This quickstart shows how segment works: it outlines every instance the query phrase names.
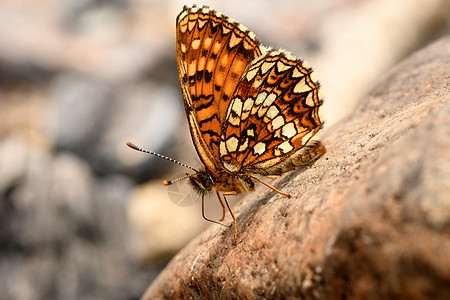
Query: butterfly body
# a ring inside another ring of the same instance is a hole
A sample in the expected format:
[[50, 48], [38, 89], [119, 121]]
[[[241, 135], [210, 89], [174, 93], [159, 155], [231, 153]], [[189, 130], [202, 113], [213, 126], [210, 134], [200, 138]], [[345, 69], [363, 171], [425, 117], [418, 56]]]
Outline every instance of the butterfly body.
[[190, 182], [194, 189], [201, 194], [206, 193], [210, 191], [214, 188], [218, 191], [231, 193], [236, 194], [245, 193], [253, 191], [255, 187], [255, 184], [250, 175], [242, 173], [221, 173], [217, 176], [213, 176], [206, 170], [201, 169], [196, 173], [189, 176]]

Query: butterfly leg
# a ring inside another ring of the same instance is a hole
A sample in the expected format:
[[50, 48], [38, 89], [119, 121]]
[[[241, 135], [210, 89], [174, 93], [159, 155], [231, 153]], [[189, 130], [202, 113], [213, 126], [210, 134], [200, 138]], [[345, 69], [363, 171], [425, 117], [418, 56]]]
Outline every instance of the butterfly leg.
[[[229, 226], [217, 221], [207, 218], [205, 214], [205, 211], [204, 206], [205, 208], [204, 201], [204, 193], [202, 196], [202, 217], [207, 221], [218, 224], [224, 226], [229, 227]], [[224, 219], [222, 218], [220, 221], [221, 221]], [[221, 201], [220, 197], [219, 200]], [[223, 206], [223, 203], [222, 204]]]
[[267, 183], [253, 176], [251, 176], [251, 178], [261, 183], [271, 189], [275, 191], [280, 194], [289, 198], [291, 198], [291, 195], [289, 194], [284, 193]]
[[219, 219], [219, 221], [223, 221], [225, 218], [225, 206], [222, 200], [218, 191], [216, 191], [217, 196], [222, 207], [223, 211], [223, 213], [221, 219]]
[[233, 244], [236, 244], [237, 238], [237, 227], [236, 218], [232, 210], [226, 197], [226, 195], [234, 195], [237, 193], [233, 192], [224, 192], [223, 195], [225, 202], [226, 205], [229, 211], [234, 223], [235, 232], [234, 237]]

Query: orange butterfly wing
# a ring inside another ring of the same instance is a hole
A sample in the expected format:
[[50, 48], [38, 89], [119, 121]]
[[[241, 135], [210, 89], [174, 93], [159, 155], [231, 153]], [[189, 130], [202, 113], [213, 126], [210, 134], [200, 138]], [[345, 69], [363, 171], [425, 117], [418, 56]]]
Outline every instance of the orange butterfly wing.
[[225, 120], [228, 107], [243, 74], [249, 64], [265, 50], [256, 39], [253, 33], [249, 32], [245, 27], [217, 12], [206, 7], [199, 8], [195, 6], [185, 7], [177, 18], [176, 35], [177, 63], [180, 83], [187, 116], [192, 138], [198, 154], [204, 164], [213, 176], [217, 176], [223, 168], [219, 153], [221, 131]]
[[319, 115], [319, 109], [323, 102], [320, 98], [319, 91], [319, 85], [315, 80], [311, 69], [301, 60], [282, 50], [270, 52], [254, 61], [245, 72], [230, 103], [226, 118], [226, 125], [221, 133], [220, 156], [226, 169], [232, 172], [238, 171], [244, 173], [268, 175], [281, 174], [290, 170], [302, 164], [303, 155], [309, 155], [308, 151], [313, 147], [314, 152], [325, 153], [325, 148], [320, 142], [312, 140], [313, 136], [321, 129], [322, 125]]

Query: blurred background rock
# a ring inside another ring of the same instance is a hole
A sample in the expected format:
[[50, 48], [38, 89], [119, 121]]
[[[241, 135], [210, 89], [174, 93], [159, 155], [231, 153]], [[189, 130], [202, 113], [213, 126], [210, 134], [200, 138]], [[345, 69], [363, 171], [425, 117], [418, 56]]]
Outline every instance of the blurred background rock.
[[[192, 2], [143, 0], [1, 0], [0, 8], [0, 299], [137, 299], [171, 257], [184, 245], [209, 224], [201, 218], [200, 203], [184, 183], [170, 188], [162, 186], [161, 181], [183, 175], [186, 170], [161, 159], [133, 151], [124, 145], [127, 140], [177, 159], [195, 167], [200, 166], [187, 127], [177, 76], [175, 46], [175, 17], [182, 6]], [[357, 100], [375, 84], [391, 66], [415, 50], [450, 31], [450, 2], [446, 0], [404, 0], [242, 1], [209, 1], [201, 2], [239, 21], [253, 31], [264, 44], [284, 48], [307, 61], [314, 67], [321, 82], [326, 101], [325, 112], [328, 127], [351, 112]], [[208, 202], [208, 216], [221, 217], [221, 208], [215, 200]]]

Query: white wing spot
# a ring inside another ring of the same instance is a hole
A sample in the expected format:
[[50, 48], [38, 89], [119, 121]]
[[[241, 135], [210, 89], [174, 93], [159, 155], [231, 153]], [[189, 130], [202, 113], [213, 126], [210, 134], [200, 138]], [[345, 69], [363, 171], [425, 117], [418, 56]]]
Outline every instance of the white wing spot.
[[265, 152], [266, 148], [266, 147], [265, 143], [261, 142], [260, 142], [256, 144], [253, 149], [255, 155], [258, 154], [256, 155], [261, 155]]
[[226, 142], [226, 146], [228, 150], [228, 152], [235, 152], [237, 148], [238, 144], [238, 139], [236, 137], [232, 136]]
[[311, 88], [308, 86], [307, 85], [304, 76], [296, 85], [294, 88], [294, 93], [306, 92], [310, 90]]
[[244, 111], [249, 111], [252, 107], [254, 103], [254, 100], [250, 97], [246, 99], [244, 103], [243, 110]]
[[237, 97], [234, 100], [233, 107], [232, 105], [232, 110], [238, 115], [240, 115], [242, 110], [242, 102], [241, 98]]
[[223, 141], [220, 142], [220, 147], [219, 152], [220, 150], [220, 155], [223, 156], [227, 155], [227, 151], [225, 142]]
[[254, 80], [253, 79], [257, 73], [258, 69], [256, 68], [255, 68], [251, 70], [247, 72], [247, 73], [246, 77], [248, 81]]
[[[233, 125], [236, 126], [238, 126], [239, 125], [241, 120], [242, 102], [241, 98], [237, 97], [232, 100], [232, 102], [231, 106], [229, 109], [227, 114], [228, 122]], [[234, 114], [231, 113], [234, 112]]]
[[255, 103], [256, 105], [260, 105], [265, 100], [267, 96], [267, 92], [263, 91], [264, 92], [260, 92], [257, 97]]
[[279, 149], [284, 153], [286, 154], [287, 153], [294, 149], [294, 148], [290, 143], [287, 139], [287, 141], [285, 141], [276, 147]]
[[279, 116], [272, 120], [272, 126], [273, 130], [275, 130], [281, 127], [285, 124], [285, 122], [282, 115], [279, 115]]
[[291, 138], [297, 134], [297, 131], [294, 122], [290, 122], [286, 124], [282, 127], [282, 135], [288, 138]]
[[277, 96], [277, 94], [276, 93], [272, 93], [268, 95], [263, 104], [263, 106], [267, 107], [268, 106], [269, 106], [276, 100]]
[[252, 108], [254, 101], [253, 99], [249, 97], [249, 98], [246, 99], [244, 103], [241, 118], [242, 120], [246, 120], [249, 117], [250, 113], [250, 109]]
[[302, 140], [302, 145], [306, 145], [309, 140], [314, 134], [314, 132], [312, 131], [310, 132], [304, 136], [301, 140]]
[[313, 98], [313, 92], [312, 92], [308, 93], [308, 94], [305, 100], [305, 104], [310, 107], [314, 107], [315, 106]]
[[277, 67], [276, 65], [278, 72], [283, 72], [291, 68], [291, 66], [287, 65], [280, 61], [278, 62], [277, 63]]
[[292, 74], [292, 77], [297, 78], [304, 76], [305, 75], [301, 72], [300, 72], [298, 68], [295, 68]]
[[261, 68], [260, 66], [261, 72], [264, 75], [266, 73], [274, 66], [275, 62], [264, 62], [263, 64], [262, 62]]
[[269, 119], [273, 119], [279, 112], [279, 109], [274, 105], [272, 105], [268, 110], [266, 114], [266, 115]]
[[265, 115], [269, 106], [276, 100], [278, 94], [272, 93], [267, 96], [262, 104], [263, 105], [259, 108], [258, 115], [260, 118]]

